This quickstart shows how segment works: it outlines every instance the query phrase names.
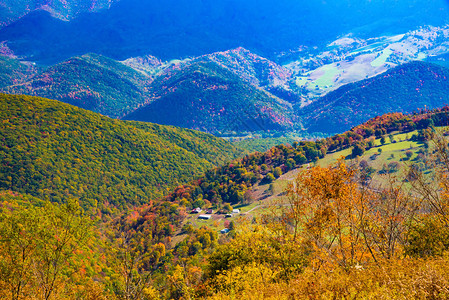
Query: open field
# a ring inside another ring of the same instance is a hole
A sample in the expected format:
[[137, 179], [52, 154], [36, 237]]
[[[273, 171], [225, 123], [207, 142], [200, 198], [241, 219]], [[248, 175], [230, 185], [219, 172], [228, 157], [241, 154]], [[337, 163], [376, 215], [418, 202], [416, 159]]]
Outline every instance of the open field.
[[393, 52], [391, 49], [387, 48], [387, 49], [381, 51], [379, 56], [373, 61], [371, 62], [371, 66], [376, 67], [380, 67], [384, 65], [387, 61], [390, 56]]

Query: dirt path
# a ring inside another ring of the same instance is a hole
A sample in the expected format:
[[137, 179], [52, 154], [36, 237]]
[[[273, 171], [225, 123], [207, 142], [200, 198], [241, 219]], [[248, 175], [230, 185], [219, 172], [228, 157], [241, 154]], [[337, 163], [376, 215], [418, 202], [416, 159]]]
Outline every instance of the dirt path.
[[259, 205], [246, 212], [246, 214], [248, 214], [257, 209], [261, 207], [264, 207], [266, 205]]

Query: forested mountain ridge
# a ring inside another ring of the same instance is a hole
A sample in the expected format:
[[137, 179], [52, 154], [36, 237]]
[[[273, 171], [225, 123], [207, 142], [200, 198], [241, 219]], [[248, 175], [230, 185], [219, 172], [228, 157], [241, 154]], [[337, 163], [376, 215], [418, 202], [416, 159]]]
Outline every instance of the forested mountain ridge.
[[162, 62], [153, 57], [131, 59], [126, 62], [119, 62], [100, 55], [89, 54], [74, 58], [43, 70], [38, 66], [2, 56], [0, 75], [3, 86], [0, 90], [7, 93], [37, 95], [59, 100], [112, 117], [152, 122], [189, 128], [220, 135], [225, 134], [238, 135], [244, 132], [255, 132], [305, 130], [309, 133], [331, 134], [345, 131], [373, 117], [392, 111], [409, 112], [426, 107], [432, 109], [448, 103], [447, 93], [449, 72], [447, 68], [430, 63], [417, 61], [399, 66], [377, 76], [343, 86], [306, 106], [300, 108], [301, 96], [292, 92], [286, 84], [291, 75], [288, 70], [270, 61], [241, 48], [172, 63]]
[[53, 100], [27, 96], [1, 95], [1, 148], [0, 187], [62, 203], [66, 197], [78, 197], [85, 208], [99, 208], [102, 212], [106, 212], [148, 202], [163, 195], [167, 188], [173, 187], [182, 182], [191, 180], [213, 166], [221, 164], [242, 153], [224, 140], [203, 133], [172, 127], [115, 120]]
[[58, 100], [108, 116], [118, 118], [132, 111], [147, 100], [146, 89], [151, 82], [151, 78], [121, 63], [103, 56], [94, 54], [89, 54], [76, 57], [62, 63], [52, 66], [33, 77], [22, 79], [22, 82], [3, 88], [2, 92], [18, 94], [25, 94]]
[[285, 145], [283, 144], [273, 147], [267, 151], [248, 154], [241, 158], [233, 160], [218, 168], [207, 171], [205, 175], [186, 185], [179, 186], [165, 198], [171, 202], [175, 202], [184, 199], [188, 206], [194, 207], [194, 203], [198, 198], [205, 199], [216, 205], [227, 202], [233, 205], [246, 201], [244, 195], [252, 185], [270, 183], [282, 174], [291, 170], [299, 168], [306, 163], [313, 163], [324, 157], [329, 153], [355, 147], [363, 148], [362, 152], [374, 147], [373, 140], [380, 137], [393, 132], [410, 132], [416, 130], [428, 130], [433, 126], [449, 126], [449, 106], [443, 108], [412, 114], [394, 113], [384, 114], [352, 128], [351, 130], [326, 138], [313, 141], [300, 141]]
[[152, 122], [173, 125], [213, 133], [217, 133], [266, 130], [285, 130], [293, 126], [294, 120], [290, 104], [249, 83], [244, 81], [228, 69], [217, 64], [206, 57], [201, 57], [185, 64], [173, 66], [165, 70], [151, 85], [149, 92], [153, 101], [126, 116], [125, 119]]
[[371, 78], [361, 81], [346, 85], [328, 94], [297, 112], [302, 115], [303, 126], [310, 132], [336, 133], [345, 131], [376, 116], [382, 115], [393, 111], [409, 113], [419, 109], [433, 109], [449, 103], [449, 69], [430, 63], [416, 61], [396, 67], [386, 72]]
[[290, 78], [292, 74], [290, 70], [281, 66], [270, 60], [260, 56], [242, 47], [237, 48], [221, 52], [216, 52], [205, 56], [218, 64], [227, 68], [233, 72], [254, 85], [261, 87], [268, 87], [283, 84]]
[[[288, 71], [279, 66], [244, 49], [214, 54], [175, 63], [163, 63], [153, 57], [134, 58], [121, 62], [96, 54], [86, 54], [38, 71], [22, 74], [17, 72], [22, 69], [26, 69], [26, 65], [18, 60], [4, 57], [5, 62], [1, 67], [0, 72], [5, 79], [4, 86], [0, 91], [7, 93], [32, 95], [58, 100], [111, 117], [147, 121], [195, 129], [213, 133], [270, 130], [284, 130], [293, 127], [293, 117], [291, 104], [264, 90], [279, 85], [279, 78], [288, 76]], [[22, 68], [11, 72], [11, 65], [18, 65]], [[239, 61], [233, 62], [233, 56], [238, 56]]]
[[220, 65], [228, 69], [237, 75], [242, 79], [256, 86], [261, 88], [275, 96], [293, 104], [300, 103], [302, 95], [291, 90], [290, 83], [293, 79], [293, 74], [292, 70], [278, 64], [266, 58], [256, 54], [242, 47], [220, 52], [216, 52], [205, 56]]

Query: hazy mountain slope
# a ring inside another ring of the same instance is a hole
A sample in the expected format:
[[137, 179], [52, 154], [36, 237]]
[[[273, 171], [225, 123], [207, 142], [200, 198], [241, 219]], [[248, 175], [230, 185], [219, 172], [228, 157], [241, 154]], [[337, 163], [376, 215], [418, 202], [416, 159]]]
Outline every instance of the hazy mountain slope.
[[412, 112], [418, 109], [441, 107], [449, 102], [449, 69], [437, 65], [421, 62], [414, 62], [399, 66], [375, 77], [358, 82], [346, 85], [330, 93], [299, 111], [303, 119], [303, 123], [309, 132], [315, 132], [336, 133], [345, 131], [376, 116], [391, 112]]
[[0, 30], [0, 41], [8, 41], [8, 46], [17, 54], [36, 61], [52, 63], [90, 52], [98, 53], [120, 60], [135, 56], [150, 54], [165, 60], [189, 56], [197, 56], [242, 46], [269, 58], [274, 58], [276, 53], [298, 48], [302, 45], [316, 46], [327, 42], [343, 34], [353, 32], [359, 35], [377, 36], [388, 33], [403, 32], [413, 29], [417, 26], [430, 24], [437, 25], [447, 20], [448, 5], [445, 0], [401, 0], [395, 1], [379, 0], [315, 1], [301, 0], [297, 1], [281, 0], [275, 3], [267, 0], [171, 0], [161, 1], [121, 0], [109, 9], [93, 14], [81, 15], [70, 22], [63, 22], [42, 11], [32, 12], [14, 23]]
[[89, 12], [93, 12], [110, 7], [111, 3], [119, 1], [120, 0], [81, 0], [73, 1], [55, 0], [51, 1], [39, 0], [2, 0], [0, 4], [0, 28], [17, 20], [29, 13], [38, 10], [42, 10], [47, 11], [52, 14], [53, 17], [65, 20], [69, 20], [82, 13]]
[[244, 81], [230, 71], [205, 58], [201, 58], [187, 65], [175, 66], [159, 77], [152, 84], [150, 90], [153, 102], [128, 115], [124, 119], [154, 122], [160, 124], [167, 124], [214, 133], [221, 133], [233, 131], [253, 131], [274, 129], [283, 130], [292, 127], [293, 123], [291, 107], [288, 103]]
[[291, 75], [291, 71], [269, 60], [251, 52], [248, 50], [241, 47], [234, 49], [221, 52], [217, 52], [207, 55], [208, 58], [220, 65], [226, 67], [242, 78], [255, 85], [263, 87], [281, 85], [285, 83]]
[[135, 57], [129, 58], [121, 62], [124, 64], [140, 72], [142, 72], [148, 75], [153, 75], [157, 73], [166, 66], [161, 62], [161, 60], [153, 56], [149, 55], [144, 55], [146, 56]]
[[68, 197], [79, 197], [85, 207], [98, 206], [107, 212], [111, 207], [124, 208], [130, 205], [145, 203], [162, 195], [166, 189], [191, 180], [215, 165], [231, 159], [241, 152], [224, 140], [199, 132], [150, 124], [141, 124], [110, 119], [101, 115], [53, 100], [27, 96], [1, 95], [0, 100], [0, 134], [2, 141], [0, 148], [0, 189], [9, 189], [41, 198], [59, 202]]
[[3, 92], [15, 94], [25, 94], [44, 97], [59, 100], [67, 103], [112, 117], [120, 117], [133, 110], [146, 101], [146, 86], [151, 82], [150, 78], [119, 62], [99, 55], [91, 54], [73, 58], [67, 61], [50, 67], [45, 71], [37, 75], [24, 83], [3, 88]]
[[207, 55], [207, 57], [221, 66], [225, 67], [243, 79], [254, 85], [261, 87], [265, 90], [282, 99], [292, 103], [296, 103], [301, 101], [301, 97], [299, 93], [294, 92], [289, 88], [289, 83], [292, 79], [292, 71], [267, 59], [249, 51], [249, 50], [240, 47], [235, 49], [229, 50], [222, 52], [217, 52]]

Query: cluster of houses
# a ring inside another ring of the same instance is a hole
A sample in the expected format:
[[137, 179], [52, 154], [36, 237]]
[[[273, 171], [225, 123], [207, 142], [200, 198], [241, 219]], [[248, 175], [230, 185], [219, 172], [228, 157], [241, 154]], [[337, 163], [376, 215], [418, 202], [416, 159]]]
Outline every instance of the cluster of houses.
[[[211, 219], [213, 213], [214, 213], [213, 209], [210, 208], [206, 210], [206, 214], [200, 214], [198, 217], [198, 219], [207, 220]], [[233, 209], [232, 212], [225, 215], [226, 218], [232, 217], [237, 214], [240, 214], [240, 210], [238, 209]], [[194, 208], [191, 212], [193, 214], [198, 214], [202, 212], [203, 211], [201, 208], [197, 207], [198, 208]], [[231, 230], [227, 228], [225, 228], [221, 230], [220, 233], [224, 234], [229, 232]]]
[[[213, 210], [210, 208], [206, 210], [206, 214], [202, 214], [198, 216], [198, 219], [206, 219], [206, 220], [210, 219], [213, 213]], [[202, 212], [202, 209], [198, 207], [198, 208], [193, 209], [191, 212], [193, 214], [197, 214]]]
[[230, 213], [225, 215], [226, 218], [233, 217], [233, 215], [241, 213], [240, 212], [240, 210], [238, 209], [232, 209], [234, 210]]
[[[215, 213], [212, 211], [214, 210], [210, 208], [206, 210], [206, 214], [199, 215], [198, 219], [210, 219], [212, 214]], [[232, 213], [226, 214], [226, 217], [231, 217], [236, 214], [240, 214], [240, 210], [238, 209], [233, 209]], [[195, 208], [190, 212], [193, 214], [197, 214], [202, 212], [203, 211], [202, 209], [198, 207], [199, 208]]]

